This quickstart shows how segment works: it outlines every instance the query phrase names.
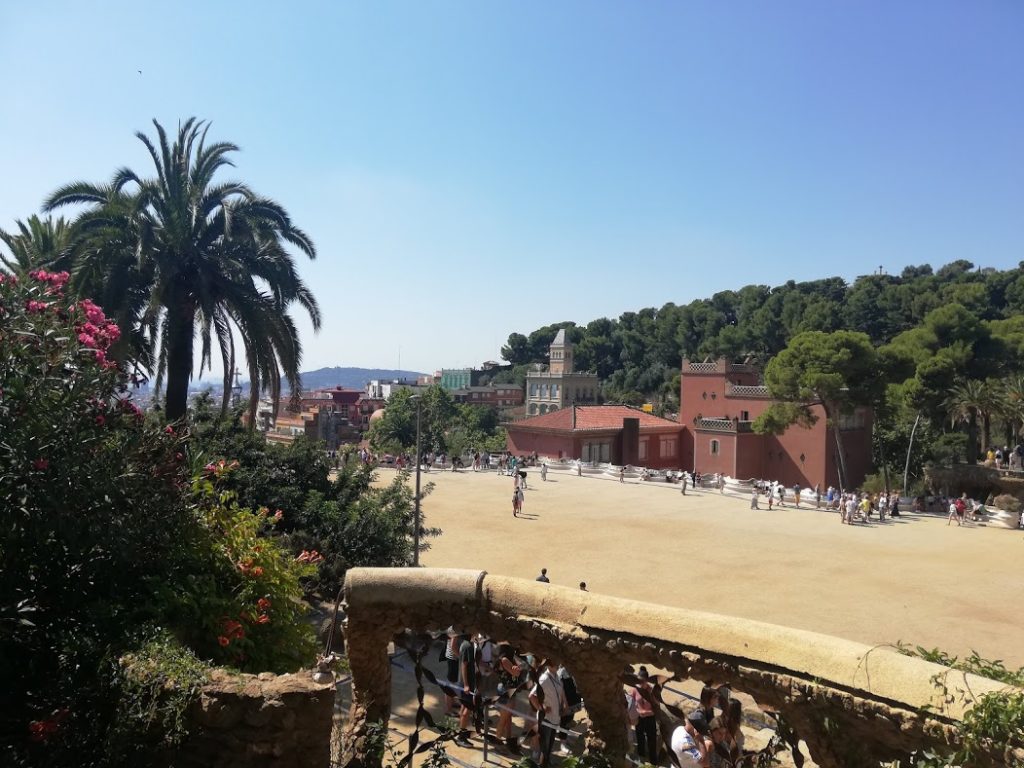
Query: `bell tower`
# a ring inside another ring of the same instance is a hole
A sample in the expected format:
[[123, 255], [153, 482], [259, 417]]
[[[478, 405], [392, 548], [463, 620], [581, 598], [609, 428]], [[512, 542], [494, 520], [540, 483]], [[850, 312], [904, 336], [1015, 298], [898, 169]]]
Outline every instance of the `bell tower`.
[[560, 375], [574, 373], [573, 352], [573, 345], [565, 339], [565, 329], [560, 329], [550, 347], [549, 366], [550, 373]]

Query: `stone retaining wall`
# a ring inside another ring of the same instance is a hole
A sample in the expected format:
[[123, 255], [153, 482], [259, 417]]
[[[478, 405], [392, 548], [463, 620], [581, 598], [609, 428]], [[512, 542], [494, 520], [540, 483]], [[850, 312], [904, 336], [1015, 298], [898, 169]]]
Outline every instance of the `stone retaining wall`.
[[[874, 648], [829, 636], [758, 622], [625, 600], [537, 582], [453, 569], [395, 569], [351, 569], [346, 576], [347, 640], [353, 682], [352, 707], [344, 745], [350, 765], [373, 765], [366, 740], [368, 723], [389, 719], [391, 702], [391, 671], [387, 643], [404, 630], [442, 630], [451, 623], [465, 631], [480, 631], [567, 664], [586, 702], [592, 729], [587, 742], [625, 765], [627, 721], [621, 678], [624, 663], [641, 663], [673, 672], [680, 678], [725, 684], [754, 698], [763, 709], [779, 713], [806, 743], [815, 762], [823, 768], [876, 768], [880, 761], [905, 760], [914, 749], [955, 742], [955, 727], [976, 697], [1005, 688], [1000, 683], [935, 665], [882, 647]], [[991, 745], [991, 752], [977, 755], [976, 765], [1019, 765], [1024, 755], [1004, 745]], [[944, 682], [944, 692], [936, 686], [936, 677]]]
[[261, 674], [233, 674], [217, 669], [188, 712], [190, 735], [166, 763], [183, 768], [205, 766], [260, 768], [325, 768], [330, 762], [330, 742], [335, 691], [333, 684], [314, 684], [308, 671], [285, 675]]

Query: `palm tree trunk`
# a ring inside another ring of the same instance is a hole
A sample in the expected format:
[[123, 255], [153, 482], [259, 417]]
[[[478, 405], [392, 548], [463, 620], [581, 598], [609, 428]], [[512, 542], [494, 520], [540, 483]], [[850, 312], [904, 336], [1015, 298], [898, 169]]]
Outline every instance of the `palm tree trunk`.
[[[825, 411], [826, 419], [832, 423], [832, 429], [836, 445], [837, 455], [837, 470], [839, 474], [840, 493], [845, 492], [846, 488], [847, 475], [845, 461], [838, 420], [832, 416], [833, 410], [823, 403], [823, 407]], [[838, 418], [838, 412], [834, 415]]]
[[977, 434], [978, 434], [976, 414], [972, 412], [967, 422], [967, 434], [966, 461], [969, 465], [977, 463], [978, 456], [977, 443]]
[[909, 470], [914, 439], [922, 415], [918, 413], [915, 420], [910, 436], [907, 452], [904, 472], [902, 493], [909, 494], [908, 486]]
[[167, 377], [165, 413], [168, 421], [173, 422], [182, 418], [187, 414], [188, 392], [194, 358], [195, 306], [193, 300], [185, 298], [173, 303], [169, 307], [167, 322]]
[[982, 421], [981, 425], [982, 429], [981, 434], [981, 449], [983, 453], [987, 452], [990, 440], [991, 422], [990, 416], [986, 411], [982, 415]]

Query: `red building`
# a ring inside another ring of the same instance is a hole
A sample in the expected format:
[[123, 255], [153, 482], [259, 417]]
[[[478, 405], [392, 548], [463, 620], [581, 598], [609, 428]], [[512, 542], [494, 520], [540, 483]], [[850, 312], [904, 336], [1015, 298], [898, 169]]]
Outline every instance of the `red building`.
[[[835, 434], [828, 428], [822, 407], [814, 406], [812, 410], [818, 419], [812, 428], [793, 426], [780, 436], [755, 434], [751, 428], [752, 423], [772, 402], [766, 386], [762, 385], [759, 370], [753, 366], [733, 363], [720, 359], [714, 362], [683, 361], [680, 390], [680, 421], [685, 430], [683, 451], [684, 467], [706, 473], [722, 473], [734, 478], [776, 480], [787, 486], [798, 483], [805, 487], [839, 487]], [[840, 430], [849, 487], [859, 486], [870, 468], [872, 413], [869, 408], [858, 408], [852, 415], [840, 417]]]
[[305, 434], [311, 439], [324, 441], [328, 449], [333, 450], [344, 444], [356, 444], [362, 440], [364, 433], [368, 430], [372, 414], [384, 406], [385, 402], [382, 398], [371, 397], [360, 391], [337, 387], [332, 389], [316, 390], [305, 393], [301, 399], [301, 414], [305, 415]]
[[663, 469], [682, 469], [682, 428], [680, 424], [628, 406], [616, 405], [573, 405], [552, 412], [507, 424], [507, 449], [517, 455], [537, 454], [545, 457], [607, 462], [619, 465], [632, 465]]

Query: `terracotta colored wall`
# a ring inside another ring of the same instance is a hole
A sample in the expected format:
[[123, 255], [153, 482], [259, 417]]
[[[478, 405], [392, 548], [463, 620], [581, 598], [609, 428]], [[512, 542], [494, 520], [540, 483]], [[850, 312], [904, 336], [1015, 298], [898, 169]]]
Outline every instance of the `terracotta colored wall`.
[[[827, 429], [823, 409], [816, 405], [813, 410], [819, 419], [811, 429], [792, 427], [782, 436], [739, 436], [739, 454], [734, 464], [732, 456], [709, 457], [710, 438], [724, 439], [718, 434], [697, 432], [697, 468], [703, 472], [721, 471], [742, 479], [757, 478], [776, 480], [788, 486], [798, 483], [806, 487], [838, 485], [834, 439]], [[746, 410], [750, 420], [755, 419], [771, 405], [770, 399], [725, 396], [728, 380], [738, 384], [759, 384], [756, 374], [744, 372], [728, 372], [720, 365], [717, 373], [692, 373], [683, 369], [680, 388], [680, 421], [684, 426], [682, 466], [690, 469], [694, 464], [693, 424], [696, 417], [739, 417]], [[850, 484], [853, 488], [860, 484], [871, 467], [870, 418], [869, 413], [866, 428], [842, 432]]]
[[766, 450], [765, 445], [767, 438], [761, 435], [750, 433], [743, 433], [737, 436], [737, 457], [735, 477], [742, 480], [755, 479], [760, 479], [764, 477], [764, 459]]
[[[697, 431], [696, 436], [696, 470], [703, 474], [710, 473], [720, 473], [730, 476], [734, 475], [734, 460], [736, 448], [736, 435], [731, 433], [705, 432]], [[719, 440], [719, 455], [711, 455], [711, 440]], [[694, 469], [692, 462], [686, 469]]]
[[558, 457], [561, 450], [563, 457], [571, 458], [575, 456], [572, 437], [553, 434], [540, 434], [517, 430], [509, 428], [507, 434], [507, 450], [517, 455], [531, 454], [535, 452], [541, 456]]

